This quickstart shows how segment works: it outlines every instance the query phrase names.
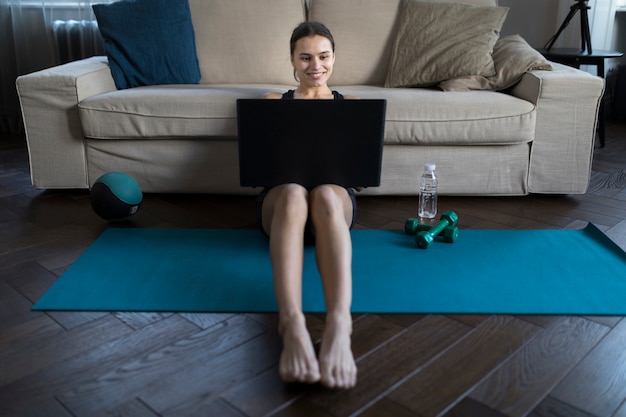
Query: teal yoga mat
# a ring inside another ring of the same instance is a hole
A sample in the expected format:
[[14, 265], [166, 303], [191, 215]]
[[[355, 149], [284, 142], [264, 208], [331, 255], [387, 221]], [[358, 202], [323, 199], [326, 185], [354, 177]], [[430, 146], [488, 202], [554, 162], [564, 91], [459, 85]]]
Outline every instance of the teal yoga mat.
[[[428, 250], [417, 249], [412, 237], [401, 231], [377, 230], [352, 230], [353, 252], [353, 312], [368, 313], [472, 313], [626, 315], [626, 254], [592, 224], [581, 230], [461, 230], [458, 242], [451, 244], [435, 241]], [[141, 229], [110, 228], [105, 231], [51, 287], [34, 306], [34, 310], [218, 312], [276, 312], [267, 239], [257, 230]], [[303, 279], [303, 304], [306, 312], [323, 312], [325, 308], [320, 279], [315, 262], [314, 247], [306, 247]]]

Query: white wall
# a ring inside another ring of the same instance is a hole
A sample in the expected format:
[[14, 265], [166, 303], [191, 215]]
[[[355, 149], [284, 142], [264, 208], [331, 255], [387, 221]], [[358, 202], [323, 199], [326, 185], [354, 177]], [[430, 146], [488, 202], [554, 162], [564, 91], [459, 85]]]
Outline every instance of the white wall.
[[[502, 31], [503, 35], [519, 33], [534, 47], [541, 48], [555, 34], [565, 19], [576, 0], [499, 0], [499, 5], [511, 8]], [[592, 38], [592, 47], [598, 49], [614, 49], [615, 45], [614, 38], [614, 13], [616, 4], [623, 0], [589, 0], [588, 4], [591, 7], [588, 12]], [[580, 47], [580, 22], [581, 14], [579, 10], [559, 37], [555, 47]]]
[[559, 6], [560, 0], [499, 0], [499, 5], [510, 9], [506, 20], [502, 30], [502, 36], [517, 34], [521, 35], [530, 45], [536, 48], [542, 48], [554, 34], [560, 25], [559, 20]]
[[[502, 36], [513, 34], [520, 34], [531, 46], [542, 49], [552, 36], [556, 33], [570, 11], [571, 6], [575, 4], [576, 0], [499, 0], [499, 5], [511, 8], [502, 30]], [[592, 40], [592, 49], [597, 50], [613, 50], [626, 52], [626, 12], [614, 13], [616, 5], [624, 0], [589, 0], [588, 4], [591, 8], [588, 12]], [[553, 47], [579, 48], [581, 43], [580, 30], [580, 10], [575, 15], [556, 41]], [[606, 60], [605, 65], [607, 71], [621, 63], [625, 62], [626, 58]], [[595, 74], [595, 67], [586, 65], [583, 69]]]

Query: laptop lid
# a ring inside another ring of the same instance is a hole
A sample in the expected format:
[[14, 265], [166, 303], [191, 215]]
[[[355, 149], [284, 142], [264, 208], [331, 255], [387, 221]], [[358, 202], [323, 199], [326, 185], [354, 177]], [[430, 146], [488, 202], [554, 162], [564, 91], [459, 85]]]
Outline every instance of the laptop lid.
[[239, 153], [240, 185], [248, 187], [266, 187], [289, 183], [297, 183], [307, 187], [323, 184], [336, 184], [348, 187], [372, 187], [380, 184], [386, 104], [386, 100], [379, 99], [349, 100], [298, 100], [240, 99], [237, 102]]

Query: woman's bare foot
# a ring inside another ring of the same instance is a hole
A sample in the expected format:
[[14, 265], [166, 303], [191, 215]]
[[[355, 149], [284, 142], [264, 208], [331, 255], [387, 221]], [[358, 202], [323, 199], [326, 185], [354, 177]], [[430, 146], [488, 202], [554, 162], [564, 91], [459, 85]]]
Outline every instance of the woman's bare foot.
[[357, 377], [357, 370], [351, 347], [351, 340], [352, 322], [350, 314], [339, 317], [332, 317], [328, 316], [320, 350], [320, 360], [321, 384], [329, 388], [351, 388], [356, 385]]
[[319, 382], [321, 377], [318, 363], [310, 336], [306, 327], [304, 315], [300, 314], [280, 318], [279, 332], [283, 339], [283, 349], [280, 360], [279, 367], [279, 372], [282, 378], [286, 382], [314, 383]]

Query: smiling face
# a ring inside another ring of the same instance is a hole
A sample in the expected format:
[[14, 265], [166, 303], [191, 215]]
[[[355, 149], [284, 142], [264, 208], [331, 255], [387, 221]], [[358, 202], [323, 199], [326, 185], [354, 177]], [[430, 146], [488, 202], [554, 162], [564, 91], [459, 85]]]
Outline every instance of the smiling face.
[[314, 35], [301, 38], [297, 41], [295, 48], [291, 57], [291, 61], [299, 81], [302, 87], [311, 88], [325, 87], [332, 73], [335, 57], [331, 41], [326, 37], [319, 35]]

